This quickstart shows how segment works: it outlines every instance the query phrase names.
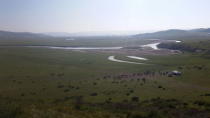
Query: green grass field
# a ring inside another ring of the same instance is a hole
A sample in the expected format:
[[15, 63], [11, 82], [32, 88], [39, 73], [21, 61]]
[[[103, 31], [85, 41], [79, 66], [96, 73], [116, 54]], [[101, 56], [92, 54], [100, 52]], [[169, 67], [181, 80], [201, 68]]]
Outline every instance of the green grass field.
[[[64, 114], [68, 117], [106, 117], [107, 114], [110, 117], [128, 117], [129, 113], [134, 118], [135, 114], [139, 114], [139, 118], [142, 116], [149, 117], [156, 108], [155, 105], [159, 101], [161, 105], [169, 111], [168, 115], [163, 111], [160, 110], [162, 115], [170, 117], [174, 111], [169, 109], [165, 104], [175, 106], [175, 108], [179, 108], [181, 104], [187, 103], [189, 106], [181, 107], [180, 112], [186, 111], [192, 108], [195, 109], [204, 110], [202, 113], [209, 109], [210, 99], [210, 83], [210, 60], [198, 54], [187, 53], [174, 55], [157, 56], [151, 55], [145, 55], [149, 60], [145, 62], [151, 65], [138, 65], [113, 62], [106, 59], [112, 54], [95, 52], [84, 52], [65, 50], [61, 50], [41, 48], [7, 47], [0, 47], [0, 86], [1, 112], [6, 111], [2, 116], [9, 117], [10, 115], [23, 117], [36, 116], [35, 114], [40, 114], [36, 117], [56, 117], [56, 115]], [[178, 70], [182, 72], [182, 76], [173, 77], [169, 77], [165, 75], [161, 75], [160, 72], [167, 72], [173, 70]], [[117, 54], [116, 58], [140, 62], [144, 62], [126, 58], [127, 55]], [[117, 103], [124, 104], [118, 108], [121, 111], [112, 110], [110, 111], [106, 109], [110, 109], [115, 108]], [[121, 74], [128, 75], [130, 77], [118, 78]], [[128, 106], [124, 109], [123, 105], [134, 105], [135, 106], [129, 106], [134, 110], [130, 110]], [[193, 104], [197, 101], [201, 101], [205, 105]], [[16, 111], [16, 106], [22, 111]], [[135, 76], [135, 74], [144, 74], [140, 76]], [[173, 102], [166, 100], [175, 100], [176, 104]], [[157, 116], [156, 112], [154, 117]]]

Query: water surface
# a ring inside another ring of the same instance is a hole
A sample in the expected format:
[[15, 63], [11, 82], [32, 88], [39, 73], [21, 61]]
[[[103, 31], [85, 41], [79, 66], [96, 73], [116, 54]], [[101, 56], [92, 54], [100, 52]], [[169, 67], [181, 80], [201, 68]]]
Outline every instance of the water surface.
[[129, 58], [140, 60], [147, 60], [149, 59], [141, 57], [133, 56], [126, 56]]
[[59, 49], [74, 50], [114, 50], [112, 49], [116, 50], [114, 49], [120, 49], [124, 47], [65, 47], [51, 46], [24, 46], [27, 47], [31, 47], [40, 48], [44, 48]]
[[108, 60], [116, 62], [124, 63], [137, 64], [145, 64], [143, 63], [134, 62], [121, 60], [115, 58], [115, 56], [110, 56], [109, 55]]

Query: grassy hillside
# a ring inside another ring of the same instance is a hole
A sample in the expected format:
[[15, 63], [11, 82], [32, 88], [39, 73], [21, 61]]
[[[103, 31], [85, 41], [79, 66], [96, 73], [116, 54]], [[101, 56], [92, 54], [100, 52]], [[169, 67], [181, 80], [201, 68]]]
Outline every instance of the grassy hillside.
[[[146, 44], [147, 43], [152, 41], [142, 40], [137, 39], [139, 38], [135, 38], [128, 36], [102, 36], [76, 37], [53, 37], [40, 34], [27, 33], [23, 33], [5, 32], [1, 32], [0, 30], [0, 46], [25, 46], [29, 45], [44, 46], [71, 46], [75, 47], [74, 46], [80, 47], [78, 46], [89, 47], [93, 46], [96, 47], [102, 47], [121, 46], [129, 46]], [[72, 40], [67, 40], [69, 39], [74, 39]]]
[[135, 37], [137, 37], [143, 39], [158, 39], [175, 40], [191, 40], [206, 39], [210, 39], [210, 36], [208, 32], [207, 31], [209, 30], [196, 30], [198, 29], [192, 30], [187, 30], [171, 29], [173, 30], [160, 31], [152, 33], [139, 34], [134, 36]]
[[188, 51], [186, 52], [197, 53], [205, 55], [203, 56], [208, 56], [210, 53], [209, 54], [210, 50], [210, 40], [189, 40], [191, 41], [186, 40], [186, 41], [181, 42], [183, 43], [163, 43], [158, 46], [161, 48], [166, 48], [175, 50]]

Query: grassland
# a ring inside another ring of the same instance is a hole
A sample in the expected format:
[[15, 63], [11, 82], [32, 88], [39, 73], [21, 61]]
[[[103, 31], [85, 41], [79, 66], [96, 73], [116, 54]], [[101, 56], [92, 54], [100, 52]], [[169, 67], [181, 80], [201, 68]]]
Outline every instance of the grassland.
[[[41, 118], [54, 117], [58, 118], [63, 117], [77, 118], [96, 117], [100, 117], [139, 118], [146, 117], [150, 118], [154, 117], [208, 117], [210, 108], [210, 60], [201, 54], [186, 52], [182, 54], [157, 56], [153, 55], [144, 56], [150, 60], [145, 62], [151, 65], [140, 65], [112, 62], [106, 59], [113, 54], [96, 52], [87, 52], [38, 48], [16, 47], [0, 47], [0, 107], [1, 117], [28, 117]], [[182, 72], [182, 76], [169, 77], [163, 73], [172, 71], [173, 70], [178, 70]], [[100, 42], [87, 46], [106, 46], [110, 44], [116, 46], [121, 44], [106, 42], [108, 43]], [[144, 61], [129, 59], [123, 54], [116, 54], [116, 58], [139, 62], [144, 62]], [[33, 45], [40, 45], [51, 44], [37, 42]], [[4, 45], [10, 45], [15, 42], [4, 42]], [[66, 46], [66, 43], [60, 43], [59, 46]], [[194, 115], [189, 115], [192, 111]], [[80, 41], [77, 45], [82, 44]], [[70, 46], [74, 46], [71, 42]], [[122, 77], [121, 75], [127, 75]], [[32, 44], [32, 42], [27, 44]]]

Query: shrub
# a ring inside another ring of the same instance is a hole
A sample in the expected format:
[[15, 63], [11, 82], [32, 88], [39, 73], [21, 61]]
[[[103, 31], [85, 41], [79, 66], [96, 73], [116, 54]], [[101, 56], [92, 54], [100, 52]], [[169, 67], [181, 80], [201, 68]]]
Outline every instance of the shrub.
[[133, 102], [138, 102], [139, 101], [139, 97], [132, 97], [131, 100]]
[[130, 93], [134, 93], [134, 90], [130, 90]]
[[23, 97], [26, 95], [23, 93], [20, 95]]
[[90, 96], [97, 96], [99, 94], [95, 93], [91, 93]]
[[69, 89], [65, 89], [64, 92], [69, 92]]
[[58, 85], [58, 88], [64, 88], [64, 85]]

